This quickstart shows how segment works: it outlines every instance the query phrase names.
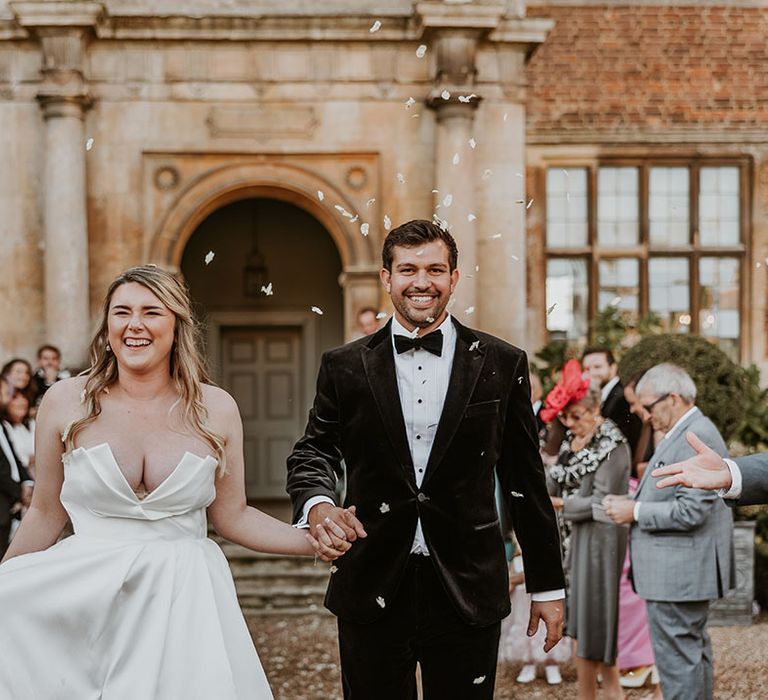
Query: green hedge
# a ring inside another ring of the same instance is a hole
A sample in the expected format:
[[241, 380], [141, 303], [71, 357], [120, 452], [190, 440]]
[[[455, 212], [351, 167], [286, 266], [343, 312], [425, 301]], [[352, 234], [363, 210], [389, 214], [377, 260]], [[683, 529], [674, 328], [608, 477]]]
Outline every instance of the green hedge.
[[745, 392], [747, 385], [746, 373], [723, 352], [704, 338], [697, 336], [673, 334], [648, 335], [625, 353], [620, 362], [619, 373], [623, 382], [636, 373], [664, 362], [671, 362], [684, 368], [691, 376], [697, 387], [697, 406], [716, 424], [726, 442], [742, 423], [745, 411]]

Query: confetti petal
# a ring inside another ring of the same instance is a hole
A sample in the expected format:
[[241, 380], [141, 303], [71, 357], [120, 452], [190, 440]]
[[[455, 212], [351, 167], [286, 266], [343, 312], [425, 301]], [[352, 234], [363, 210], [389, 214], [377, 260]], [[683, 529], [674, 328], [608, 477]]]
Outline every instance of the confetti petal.
[[506, 122], [508, 118], [508, 113], [504, 113], [503, 117], [503, 121]]
[[434, 317], [430, 316], [426, 318], [426, 321], [429, 323], [434, 323], [435, 319]]
[[406, 109], [410, 109], [415, 103], [416, 105], [416, 101], [413, 97], [409, 97], [405, 104]]
[[376, 20], [370, 28], [369, 31], [370, 33], [374, 33], [378, 31], [381, 27], [382, 25], [381, 21], [377, 20]]
[[385, 230], [389, 231], [391, 227], [391, 220], [389, 216], [385, 214], [384, 219], [384, 226]]
[[482, 180], [486, 180], [490, 178], [492, 174], [492, 170], [486, 168], [482, 174]]
[[451, 95], [451, 93], [447, 90], [443, 90], [441, 94], [441, 98], [446, 101], [450, 99]]
[[323, 310], [316, 306], [312, 306], [311, 309], [311, 311], [319, 315], [323, 315]]
[[360, 227], [361, 234], [364, 236], [368, 236], [369, 232], [369, 224], [367, 223], [362, 223]]
[[379, 320], [380, 320], [387, 317], [388, 314], [385, 312], [379, 312], [378, 314], [377, 312], [376, 319]]
[[478, 685], [482, 684], [487, 676], [479, 676], [473, 680], [473, 684]]
[[454, 154], [452, 160], [453, 165], [458, 165], [460, 162], [460, 156], [458, 152]]
[[458, 98], [460, 102], [467, 103], [469, 103], [472, 99], [477, 97], [477, 95], [473, 93], [473, 94], [465, 96], [460, 95]]
[[318, 190], [317, 192], [317, 196], [320, 202], [324, 200], [324, 193], [322, 190]]
[[472, 213], [471, 213], [469, 214], [468, 215], [468, 221], [471, 222], [475, 221], [477, 217]]
[[390, 512], [390, 507], [386, 502], [382, 502], [379, 509], [382, 514], [384, 514]]
[[206, 255], [204, 259], [206, 265], [208, 265], [213, 261], [215, 254], [213, 251], [209, 251]]
[[549, 315], [550, 315], [557, 305], [557, 303], [555, 302], [548, 308], [546, 314]]
[[427, 51], [427, 46], [423, 44], [417, 48], [416, 52], [416, 56], [419, 58], [423, 58], [425, 55]]
[[470, 345], [469, 350], [472, 351], [478, 349], [480, 342], [481, 341], [477, 340]]
[[470, 138], [470, 139], [468, 142], [469, 146], [473, 149], [475, 149], [477, 144], [476, 140], [474, 138]]
[[330, 567], [330, 572], [331, 574], [335, 574], [338, 570], [338, 567], [334, 565]]
[[502, 235], [501, 233], [498, 233], [493, 235], [489, 238], [494, 239], [499, 239], [503, 236]]
[[261, 287], [261, 292], [265, 294], [267, 296], [272, 296], [273, 294], [273, 286], [271, 282], [266, 285]]
[[533, 204], [534, 201], [532, 197], [527, 203], [526, 206], [526, 210], [530, 209]]
[[448, 207], [450, 207], [453, 201], [453, 195], [451, 194], [447, 194], [442, 201], [443, 206]]
[[87, 139], [86, 144], [86, 151], [88, 151], [92, 150], [94, 144], [94, 140], [92, 137]]
[[398, 172], [397, 175], [397, 180], [401, 183], [405, 183], [405, 181], [406, 181], [404, 176], [402, 173]]
[[366, 203], [366, 207], [370, 207], [371, 206], [375, 203], [376, 199], [374, 198], [370, 198]]
[[523, 498], [525, 496], [521, 493], [516, 491], [512, 491], [510, 492], [513, 497], [519, 498]]
[[475, 312], [475, 307], [473, 306], [471, 306], [467, 308], [464, 313], [468, 315], [470, 315]]
[[386, 604], [384, 598], [380, 596], [376, 598], [376, 602], [381, 608], [385, 608]]

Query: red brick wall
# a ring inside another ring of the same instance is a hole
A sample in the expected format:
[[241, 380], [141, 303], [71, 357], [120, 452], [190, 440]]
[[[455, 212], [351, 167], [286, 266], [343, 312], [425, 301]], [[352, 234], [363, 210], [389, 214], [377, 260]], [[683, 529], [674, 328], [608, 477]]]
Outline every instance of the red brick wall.
[[547, 17], [557, 21], [546, 42], [539, 47], [529, 63], [527, 121], [529, 131], [546, 132], [591, 131], [595, 132], [666, 131], [689, 127], [759, 130], [768, 126], [768, 8], [686, 7], [528, 6], [528, 17]]

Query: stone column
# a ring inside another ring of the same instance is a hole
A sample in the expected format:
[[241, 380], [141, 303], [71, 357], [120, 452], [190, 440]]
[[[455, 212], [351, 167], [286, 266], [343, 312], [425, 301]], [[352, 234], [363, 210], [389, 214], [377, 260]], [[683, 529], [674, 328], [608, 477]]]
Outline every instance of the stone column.
[[357, 326], [357, 315], [360, 310], [366, 307], [371, 307], [387, 311], [389, 307], [383, 309], [381, 294], [382, 287], [379, 278], [379, 267], [347, 266], [339, 277], [339, 283], [344, 291], [344, 336], [345, 342], [352, 341], [359, 333]]
[[60, 347], [66, 364], [72, 368], [86, 365], [88, 343], [92, 332], [89, 307], [88, 238], [86, 203], [86, 142], [84, 115], [91, 102], [85, 72], [87, 43], [104, 12], [104, 5], [99, 2], [60, 0], [33, 0], [25, 2], [10, 2], [10, 7], [19, 25], [25, 28], [31, 37], [39, 41], [42, 52], [42, 79], [37, 96], [44, 118], [45, 163], [42, 184], [45, 256], [45, 340]]

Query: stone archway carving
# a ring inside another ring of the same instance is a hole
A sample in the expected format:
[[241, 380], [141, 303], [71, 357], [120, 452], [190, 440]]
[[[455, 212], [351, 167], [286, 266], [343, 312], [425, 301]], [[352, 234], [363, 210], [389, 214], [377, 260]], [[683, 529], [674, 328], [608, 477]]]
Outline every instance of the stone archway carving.
[[[248, 160], [230, 158], [228, 162], [209, 163], [203, 172], [190, 172], [188, 156], [178, 156], [174, 159], [181, 162], [180, 170], [187, 171], [180, 181], [180, 191], [169, 201], [155, 202], [159, 217], [147, 241], [145, 259], [167, 269], [178, 270], [186, 243], [200, 224], [213, 212], [228, 204], [245, 199], [260, 197], [282, 200], [305, 210], [320, 222], [332, 238], [340, 254], [343, 270], [339, 283], [344, 287], [345, 338], [353, 337], [356, 311], [365, 306], [378, 306], [379, 298], [378, 270], [383, 233], [374, 221], [363, 218], [367, 213], [366, 198], [378, 189], [377, 182], [350, 194], [344, 192], [324, 175], [278, 156], [271, 158], [263, 156]], [[370, 223], [368, 236], [362, 235], [360, 227], [363, 222]], [[355, 216], [362, 217], [354, 220], [337, 210], [336, 205]], [[366, 164], [375, 181], [376, 164]], [[164, 163], [173, 160], [166, 156]]]

